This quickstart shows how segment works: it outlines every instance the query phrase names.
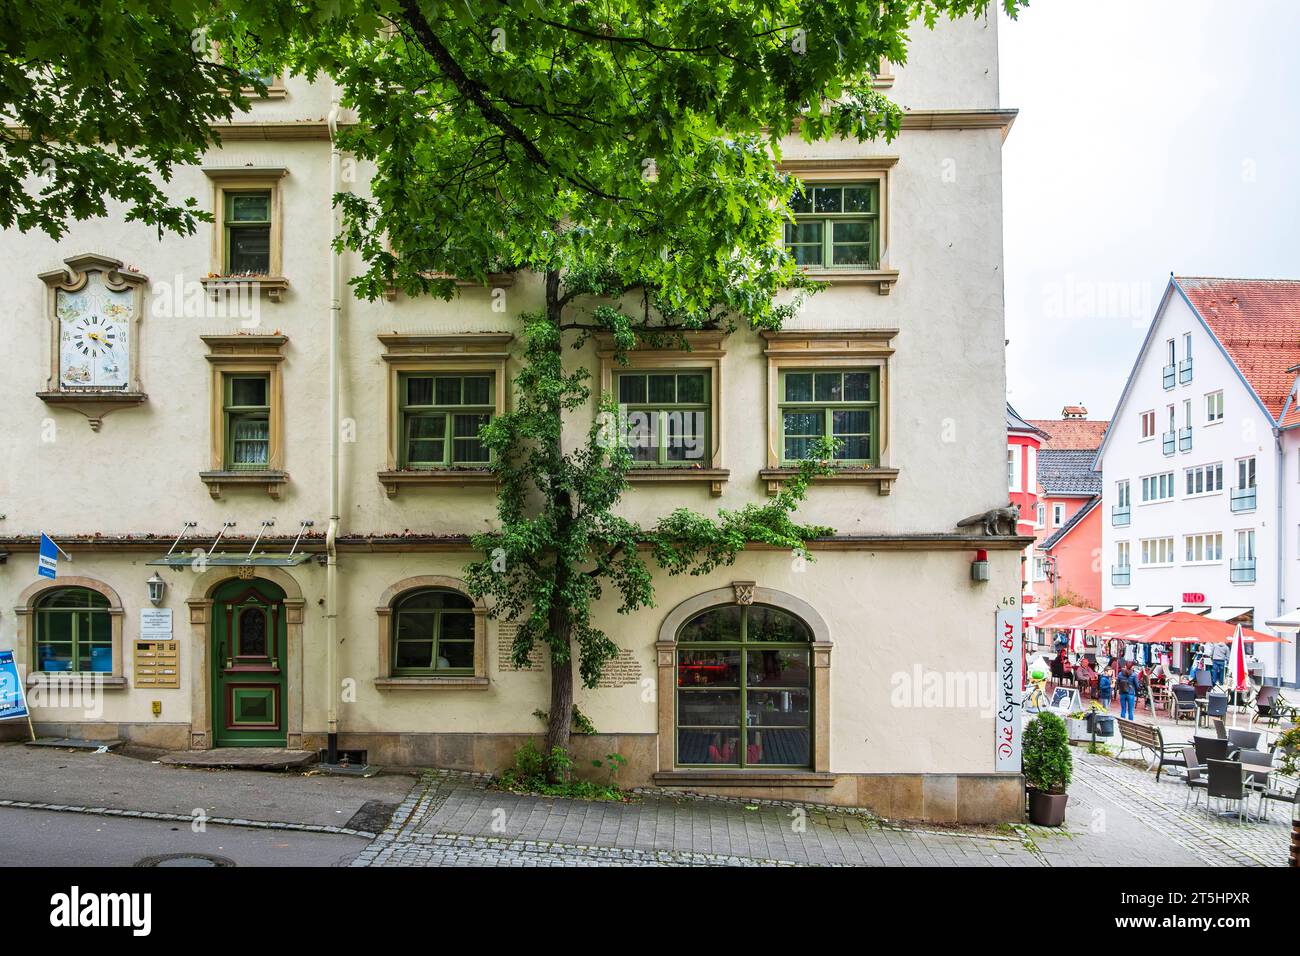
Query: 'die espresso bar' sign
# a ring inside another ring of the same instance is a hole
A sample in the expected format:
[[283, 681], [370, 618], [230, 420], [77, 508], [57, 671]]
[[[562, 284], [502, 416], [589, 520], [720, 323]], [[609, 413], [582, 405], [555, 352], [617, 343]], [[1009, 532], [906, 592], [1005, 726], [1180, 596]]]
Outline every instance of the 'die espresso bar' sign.
[[1021, 609], [1017, 607], [1000, 607], [995, 614], [996, 670], [995, 676], [996, 698], [995, 727], [995, 767], [996, 771], [1021, 772], [1021, 733], [1022, 665], [1021, 642]]

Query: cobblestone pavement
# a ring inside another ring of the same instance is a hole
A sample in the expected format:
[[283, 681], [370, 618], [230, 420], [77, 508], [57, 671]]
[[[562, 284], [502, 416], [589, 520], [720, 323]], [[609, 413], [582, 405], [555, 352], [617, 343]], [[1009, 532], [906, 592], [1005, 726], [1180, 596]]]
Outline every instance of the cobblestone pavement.
[[407, 797], [388, 828], [354, 859], [352, 866], [742, 866], [821, 865], [916, 866], [1285, 866], [1289, 834], [1288, 816], [1275, 806], [1271, 822], [1242, 824], [1208, 815], [1203, 806], [1184, 809], [1185, 785], [1179, 777], [1156, 783], [1152, 772], [1075, 747], [1075, 775], [1066, 827], [1057, 829], [1022, 826], [1004, 832], [989, 830], [948, 831], [890, 825], [864, 812], [781, 803], [643, 792], [636, 803], [585, 802], [489, 790], [489, 777], [444, 771], [428, 772]]
[[[1173, 865], [1188, 857], [1191, 865], [1218, 866], [1286, 866], [1290, 835], [1289, 808], [1275, 803], [1269, 808], [1269, 820], [1239, 824], [1235, 816], [1224, 818], [1208, 814], [1203, 793], [1199, 805], [1184, 806], [1188, 792], [1182, 777], [1163, 773], [1158, 784], [1153, 773], [1132, 764], [1074, 749], [1075, 772], [1067, 824], [1073, 832], [1064, 838], [1049, 831], [1036, 831], [1034, 840], [1050, 864], [1060, 865], [1068, 858], [1074, 863]], [[1258, 805], [1253, 799], [1250, 803], [1253, 812]]]
[[393, 825], [360, 853], [353, 866], [520, 865], [571, 866], [741, 865], [1038, 866], [1042, 862], [1017, 834], [966, 834], [889, 827], [865, 813], [764, 802], [642, 794], [638, 802], [626, 804], [555, 799], [490, 790], [485, 776], [436, 771], [428, 774], [394, 816]]

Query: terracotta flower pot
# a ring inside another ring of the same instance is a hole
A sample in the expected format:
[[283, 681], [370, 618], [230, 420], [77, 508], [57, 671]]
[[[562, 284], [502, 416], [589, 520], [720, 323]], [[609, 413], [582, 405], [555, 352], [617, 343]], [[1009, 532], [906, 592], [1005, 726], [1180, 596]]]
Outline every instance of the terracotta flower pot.
[[1036, 790], [1029, 790], [1029, 815], [1031, 822], [1037, 825], [1057, 827], [1064, 824], [1068, 794], [1054, 794]]

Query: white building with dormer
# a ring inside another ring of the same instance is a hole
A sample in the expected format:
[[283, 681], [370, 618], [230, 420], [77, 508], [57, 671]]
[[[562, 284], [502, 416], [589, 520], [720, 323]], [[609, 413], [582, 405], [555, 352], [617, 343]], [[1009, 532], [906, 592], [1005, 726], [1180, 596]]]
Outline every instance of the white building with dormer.
[[[1300, 439], [1295, 380], [1300, 369], [1300, 281], [1171, 277], [1098, 451], [1094, 467], [1103, 474], [1102, 578], [1104, 607], [1129, 607], [1149, 614], [1183, 610], [1268, 631], [1265, 622], [1300, 606]], [[1269, 682], [1295, 686], [1300, 680], [1294, 644], [1259, 646], [1254, 650]]]

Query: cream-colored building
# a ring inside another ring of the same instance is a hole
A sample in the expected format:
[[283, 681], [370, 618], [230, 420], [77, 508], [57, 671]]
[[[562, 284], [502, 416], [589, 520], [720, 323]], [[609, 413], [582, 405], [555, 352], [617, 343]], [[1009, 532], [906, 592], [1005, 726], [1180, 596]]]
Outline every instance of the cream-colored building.
[[[340, 312], [337, 601], [328, 606], [325, 561], [330, 481], [330, 88], [287, 78], [232, 127], [201, 167], [179, 169], [167, 189], [211, 207], [218, 222], [184, 238], [113, 220], [74, 223], [64, 239], [3, 233], [10, 292], [0, 302], [5, 375], [0, 376], [0, 648], [13, 648], [26, 679], [38, 731], [186, 749], [262, 744], [321, 748], [335, 694], [340, 747], [379, 763], [496, 770], [543, 724], [533, 713], [548, 706], [545, 664], [516, 671], [509, 664], [511, 629], [463, 594], [468, 534], [494, 526], [494, 488], [472, 437], [478, 417], [508, 406], [519, 346], [517, 316], [541, 298], [535, 277], [504, 276], [490, 288], [464, 287], [456, 301], [344, 298]], [[788, 144], [786, 163], [841, 213], [800, 217], [805, 262], [832, 281], [781, 334], [698, 335], [691, 353], [638, 352], [623, 371], [595, 344], [571, 358], [660, 424], [679, 411], [702, 424], [683, 454], [653, 444], [622, 507], [642, 520], [683, 504], [709, 513], [764, 498], [817, 427], [848, 438], [854, 463], [813, 489], [801, 517], [837, 530], [812, 548], [813, 561], [761, 548], [707, 577], [660, 577], [655, 607], [627, 617], [603, 607], [599, 621], [624, 649], [597, 689], [579, 689], [577, 702], [599, 733], [574, 739], [581, 757], [619, 751], [630, 760], [620, 782], [865, 805], [890, 816], [973, 821], [1018, 818], [1023, 796], [1018, 774], [996, 768], [992, 692], [995, 611], [1017, 603], [1024, 539], [955, 526], [963, 517], [1005, 504], [1001, 147], [1015, 113], [999, 106], [995, 19], [915, 30], [912, 62], [881, 81], [910, 112], [895, 143]], [[36, 575], [41, 532], [62, 547], [56, 580]], [[336, 614], [338, 688], [327, 676], [327, 615]], [[256, 272], [255, 292], [244, 297], [211, 277]], [[340, 188], [365, 189], [365, 173], [343, 156]], [[977, 549], [988, 549], [989, 581], [972, 581]], [[588, 428], [595, 404], [568, 424], [575, 444]], [[341, 256], [343, 280], [359, 271], [357, 259]]]

